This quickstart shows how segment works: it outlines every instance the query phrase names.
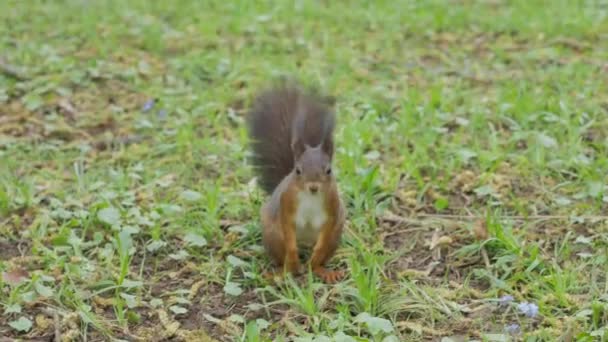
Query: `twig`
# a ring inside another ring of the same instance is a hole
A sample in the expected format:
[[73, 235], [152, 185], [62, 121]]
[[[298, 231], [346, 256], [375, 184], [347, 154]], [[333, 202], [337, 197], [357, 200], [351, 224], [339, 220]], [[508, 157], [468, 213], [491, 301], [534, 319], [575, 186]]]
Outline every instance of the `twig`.
[[382, 234], [382, 238], [385, 239], [392, 236], [406, 233], [410, 233], [418, 231], [425, 231], [428, 229], [424, 227], [416, 227], [414, 228], [410, 228], [399, 230], [388, 232]]
[[59, 318], [59, 316], [56, 310], [53, 310], [54, 329], [55, 331], [54, 341], [59, 342], [63, 341], [62, 337], [61, 336], [61, 322]]
[[481, 250], [481, 255], [483, 259], [485, 266], [489, 269], [491, 265], [489, 259], [487, 252], [484, 245], [483, 247], [482, 245]]
[[[532, 215], [528, 216], [516, 215], [505, 215], [499, 217], [503, 219], [520, 220], [555, 220], [577, 218], [585, 220], [608, 220], [608, 216], [604, 215], [594, 215], [582, 216], [570, 215], [572, 216], [564, 215]], [[485, 216], [477, 215], [463, 215], [441, 214], [417, 214], [413, 217], [426, 218], [449, 219], [461, 220], [465, 221], [474, 220], [485, 219]]]
[[8, 76], [16, 79], [20, 81], [24, 81], [27, 80], [27, 77], [21, 69], [15, 66], [8, 63], [5, 59], [0, 57], [0, 72]]
[[94, 148], [101, 150], [105, 150], [108, 149], [114, 145], [129, 145], [133, 144], [138, 143], [144, 140], [144, 137], [139, 135], [130, 135], [122, 137], [117, 137], [111, 140], [100, 140], [93, 143]]

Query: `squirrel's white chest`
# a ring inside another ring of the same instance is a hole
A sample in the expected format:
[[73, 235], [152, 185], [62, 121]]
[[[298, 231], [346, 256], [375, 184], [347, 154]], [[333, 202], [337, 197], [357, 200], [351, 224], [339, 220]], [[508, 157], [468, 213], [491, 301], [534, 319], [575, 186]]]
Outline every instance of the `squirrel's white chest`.
[[312, 246], [316, 241], [322, 226], [327, 219], [323, 194], [319, 193], [313, 195], [307, 192], [300, 192], [297, 196], [298, 202], [297, 200], [298, 205], [295, 217], [296, 231], [296, 237], [298, 244]]

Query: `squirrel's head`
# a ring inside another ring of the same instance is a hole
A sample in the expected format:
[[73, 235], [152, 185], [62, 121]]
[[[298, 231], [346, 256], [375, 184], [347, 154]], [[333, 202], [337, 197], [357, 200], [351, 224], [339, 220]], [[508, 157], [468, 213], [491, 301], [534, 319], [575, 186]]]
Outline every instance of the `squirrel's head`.
[[313, 147], [300, 142], [295, 142], [292, 146], [294, 154], [294, 174], [297, 187], [302, 191], [306, 191], [312, 194], [323, 192], [330, 186], [333, 179], [332, 167], [333, 151], [333, 145], [331, 139], [327, 139], [317, 146]]

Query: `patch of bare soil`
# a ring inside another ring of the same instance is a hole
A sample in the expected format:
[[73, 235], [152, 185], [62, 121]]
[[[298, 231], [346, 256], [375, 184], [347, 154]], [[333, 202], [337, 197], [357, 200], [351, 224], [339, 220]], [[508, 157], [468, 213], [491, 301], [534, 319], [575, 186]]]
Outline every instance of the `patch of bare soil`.
[[[223, 290], [218, 284], [211, 284], [204, 289], [204, 293], [189, 310], [188, 314], [178, 319], [181, 324], [183, 329], [190, 330], [201, 328], [205, 329], [210, 335], [214, 336], [222, 341], [227, 341], [231, 340], [231, 333], [237, 332], [239, 328], [225, 321], [235, 310], [235, 305], [226, 300]], [[240, 302], [244, 303], [247, 301], [243, 300]]]
[[24, 242], [11, 241], [4, 239], [0, 239], [0, 259], [4, 260], [8, 260], [17, 257], [22, 256], [23, 251], [28, 249], [28, 245]]

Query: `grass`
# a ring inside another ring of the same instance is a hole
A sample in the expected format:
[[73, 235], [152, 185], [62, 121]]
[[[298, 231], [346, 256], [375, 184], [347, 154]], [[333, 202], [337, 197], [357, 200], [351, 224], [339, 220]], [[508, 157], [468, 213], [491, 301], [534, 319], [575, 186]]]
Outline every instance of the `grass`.
[[[321, 341], [517, 340], [534, 341], [608, 340], [607, 250], [608, 240], [608, 102], [607, 61], [608, 7], [595, 1], [342, 1], [328, 2], [196, 1], [156, 2], [132, 0], [30, 2], [11, 0], [0, 2], [0, 182], [0, 336], [26, 340], [60, 336], [62, 340]], [[349, 215], [347, 231], [332, 266], [348, 268], [348, 279], [330, 287], [307, 275], [274, 285], [260, 277], [269, 262], [261, 249], [258, 212], [263, 196], [253, 183], [243, 118], [254, 94], [276, 76], [291, 74], [336, 96], [338, 113], [336, 172]], [[538, 312], [520, 305], [525, 302], [538, 306]]]

